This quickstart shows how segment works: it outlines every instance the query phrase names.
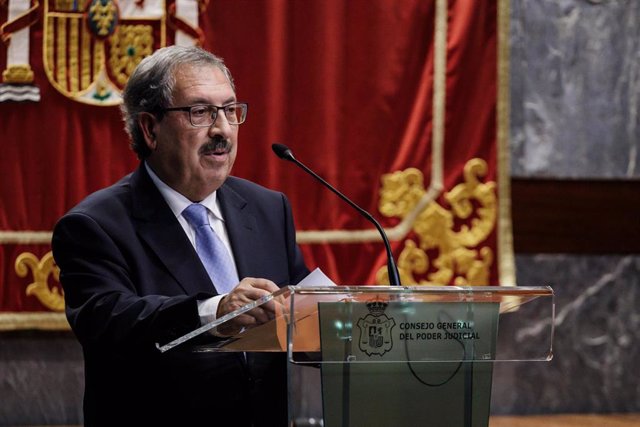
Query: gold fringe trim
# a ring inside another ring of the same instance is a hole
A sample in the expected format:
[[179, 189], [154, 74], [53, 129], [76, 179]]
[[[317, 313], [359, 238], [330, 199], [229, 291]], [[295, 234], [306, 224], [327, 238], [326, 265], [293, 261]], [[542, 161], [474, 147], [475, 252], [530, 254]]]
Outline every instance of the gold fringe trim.
[[51, 244], [52, 233], [51, 231], [0, 231], [0, 244]]
[[9, 312], [5, 313], [0, 313], [0, 331], [35, 329], [40, 330], [70, 330], [70, 326], [64, 313], [28, 312], [20, 313]]
[[510, 72], [509, 65], [510, 57], [509, 53], [510, 21], [510, 0], [498, 0], [498, 50], [497, 65], [498, 81], [497, 108], [498, 182], [498, 222], [497, 239], [498, 265], [500, 285], [507, 286], [516, 286], [516, 278], [513, 243], [511, 212], [510, 167], [510, 146], [509, 142], [510, 122]]
[[[358, 243], [380, 241], [382, 240], [379, 232], [374, 228], [369, 230], [310, 230], [297, 232], [297, 239], [298, 243], [305, 244], [331, 243]], [[420, 213], [433, 201], [437, 198], [442, 190], [431, 186], [412, 210], [399, 224], [392, 228], [385, 228], [388, 239], [392, 241], [399, 241], [404, 239], [413, 228]]]
[[434, 87], [433, 110], [432, 153], [432, 165], [433, 169], [431, 179], [430, 190], [435, 189], [440, 194], [444, 188], [443, 181], [443, 151], [445, 136], [446, 79], [448, 14], [448, 4], [447, 0], [438, 0], [436, 4], [436, 14], [434, 48]]

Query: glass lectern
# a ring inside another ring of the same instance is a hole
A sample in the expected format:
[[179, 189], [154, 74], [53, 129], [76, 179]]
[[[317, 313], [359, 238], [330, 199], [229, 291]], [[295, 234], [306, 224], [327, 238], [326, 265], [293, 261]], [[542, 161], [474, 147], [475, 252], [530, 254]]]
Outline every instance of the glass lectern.
[[[346, 286], [312, 287], [288, 286], [169, 343], [157, 345], [161, 352], [197, 341], [194, 351], [286, 352], [288, 360], [289, 426], [366, 427], [428, 426], [433, 427], [487, 427], [489, 418], [492, 372], [494, 362], [530, 362], [551, 360], [554, 326], [554, 294], [550, 287], [434, 287]], [[224, 339], [215, 336], [217, 330], [235, 317], [263, 304], [275, 307], [275, 319]], [[207, 335], [212, 337], [210, 344], [200, 344]], [[524, 340], [536, 340], [525, 345], [519, 345]]]

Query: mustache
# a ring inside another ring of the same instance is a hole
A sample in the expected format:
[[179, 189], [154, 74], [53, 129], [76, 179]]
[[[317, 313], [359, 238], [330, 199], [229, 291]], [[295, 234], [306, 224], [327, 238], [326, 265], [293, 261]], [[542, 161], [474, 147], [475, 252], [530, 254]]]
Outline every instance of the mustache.
[[215, 137], [203, 146], [202, 147], [202, 151], [207, 152], [221, 152], [219, 151], [229, 152], [231, 148], [231, 141], [227, 139], [219, 137]]

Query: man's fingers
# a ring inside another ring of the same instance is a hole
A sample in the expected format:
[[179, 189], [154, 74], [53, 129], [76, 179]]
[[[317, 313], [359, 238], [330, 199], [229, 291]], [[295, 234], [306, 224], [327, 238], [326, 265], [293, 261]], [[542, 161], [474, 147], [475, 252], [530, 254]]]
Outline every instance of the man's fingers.
[[254, 290], [260, 290], [266, 293], [271, 293], [276, 292], [280, 288], [272, 281], [267, 279], [257, 278], [253, 278], [249, 277], [244, 279], [240, 282], [239, 286], [247, 285]]
[[257, 324], [262, 324], [267, 322], [271, 319], [267, 311], [260, 307], [257, 307], [248, 312], [255, 320]]
[[[218, 308], [218, 316], [223, 315], [234, 311], [267, 295], [271, 294], [279, 289], [274, 282], [266, 279], [254, 278], [245, 278], [228, 294], [222, 299]], [[250, 311], [249, 314], [258, 324], [270, 320], [275, 312], [275, 305], [270, 301]], [[241, 326], [252, 326], [250, 324]]]

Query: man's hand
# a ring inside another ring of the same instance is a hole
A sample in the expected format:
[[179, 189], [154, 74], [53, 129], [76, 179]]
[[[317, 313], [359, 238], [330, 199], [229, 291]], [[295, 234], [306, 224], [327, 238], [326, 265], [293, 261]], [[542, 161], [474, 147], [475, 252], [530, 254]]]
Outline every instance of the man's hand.
[[[218, 306], [217, 315], [217, 319], [269, 294], [273, 293], [279, 289], [275, 283], [266, 279], [246, 277], [242, 280], [230, 293], [223, 297]], [[273, 300], [264, 304], [238, 316], [234, 319], [217, 328], [217, 333], [225, 335], [234, 335], [240, 332], [244, 328], [250, 328], [264, 323], [274, 318], [275, 314], [275, 306]]]

